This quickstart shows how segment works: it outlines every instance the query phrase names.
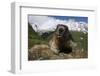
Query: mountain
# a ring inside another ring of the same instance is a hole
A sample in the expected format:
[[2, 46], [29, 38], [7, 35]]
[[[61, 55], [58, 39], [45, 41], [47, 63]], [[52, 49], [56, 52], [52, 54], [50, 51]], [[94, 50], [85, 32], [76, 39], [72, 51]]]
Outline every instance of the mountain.
[[[41, 35], [41, 34], [46, 32], [54, 31], [56, 28], [57, 27], [57, 24], [60, 24], [60, 22], [57, 22], [55, 23], [52, 21], [52, 22], [49, 22], [49, 21], [45, 22], [44, 24], [41, 25], [31, 24], [32, 27], [34, 31], [38, 32]], [[61, 24], [64, 24], [69, 27], [69, 30], [71, 30], [71, 31], [81, 31], [81, 32], [88, 32], [88, 26], [87, 23], [84, 22], [77, 22], [77, 21], [68, 21]], [[54, 23], [54, 24], [53, 23]]]
[[[76, 18], [62, 19], [64, 18], [60, 16], [55, 17], [51, 16], [29, 16], [28, 19], [28, 21], [31, 25], [34, 31], [39, 33], [40, 34], [45, 33], [43, 32], [54, 31], [56, 28], [58, 23], [59, 24], [64, 24], [70, 28], [68, 29], [74, 31], [78, 31], [87, 32], [88, 30], [88, 19], [83, 20], [83, 17], [80, 17], [80, 20], [77, 20], [77, 16]], [[67, 16], [66, 18], [68, 18]]]

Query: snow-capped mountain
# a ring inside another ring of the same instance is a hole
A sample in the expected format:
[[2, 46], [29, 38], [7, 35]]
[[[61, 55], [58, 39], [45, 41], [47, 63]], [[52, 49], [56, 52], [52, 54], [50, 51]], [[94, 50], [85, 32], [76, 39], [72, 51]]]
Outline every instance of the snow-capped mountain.
[[42, 16], [35, 16], [31, 18], [29, 18], [29, 22], [34, 30], [37, 32], [41, 33], [50, 31], [54, 31], [56, 28], [58, 23], [59, 24], [64, 24], [70, 28], [68, 29], [74, 31], [78, 31], [87, 32], [88, 30], [88, 24], [86, 22], [78, 21], [73, 20], [75, 19], [64, 20], [56, 19], [51, 17], [45, 16], [40, 17]]

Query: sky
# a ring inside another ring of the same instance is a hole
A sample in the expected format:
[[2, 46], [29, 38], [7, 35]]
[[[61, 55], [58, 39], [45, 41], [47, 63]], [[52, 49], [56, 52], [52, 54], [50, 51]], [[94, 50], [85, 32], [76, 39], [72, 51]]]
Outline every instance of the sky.
[[88, 17], [75, 16], [50, 16], [48, 17], [53, 17], [57, 19], [64, 20], [74, 19], [76, 21], [80, 21], [88, 23]]
[[[54, 31], [56, 28], [58, 23], [59, 24], [63, 24], [69, 27], [69, 30], [86, 31], [87, 31], [88, 27], [88, 17], [84, 17], [74, 16], [40, 16], [32, 15], [28, 15], [28, 21], [32, 26], [33, 29], [38, 32], [39, 31]], [[37, 28], [36, 26], [37, 24]]]

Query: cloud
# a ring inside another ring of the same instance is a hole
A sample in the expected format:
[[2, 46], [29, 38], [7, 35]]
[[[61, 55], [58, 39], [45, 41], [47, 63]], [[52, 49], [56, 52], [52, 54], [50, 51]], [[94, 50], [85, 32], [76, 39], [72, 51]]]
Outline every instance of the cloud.
[[64, 24], [68, 26], [69, 27], [69, 31], [70, 30], [76, 31], [74, 30], [79, 31], [87, 31], [88, 27], [86, 22], [79, 22], [75, 21], [75, 19], [64, 20], [53, 18], [55, 17], [41, 16], [32, 16], [32, 15], [28, 17], [29, 24], [30, 22], [31, 24], [33, 29], [37, 32], [41, 32], [50, 31], [54, 31], [56, 28], [58, 23], [59, 24]]

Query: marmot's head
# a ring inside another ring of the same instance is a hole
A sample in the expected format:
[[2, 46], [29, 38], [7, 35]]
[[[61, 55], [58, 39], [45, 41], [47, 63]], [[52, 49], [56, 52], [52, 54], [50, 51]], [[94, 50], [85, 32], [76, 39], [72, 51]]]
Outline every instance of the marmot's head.
[[66, 34], [68, 30], [69, 31], [67, 26], [62, 24], [58, 24], [56, 30], [56, 32], [55, 32], [58, 38], [61, 37], [65, 36], [63, 35]]

